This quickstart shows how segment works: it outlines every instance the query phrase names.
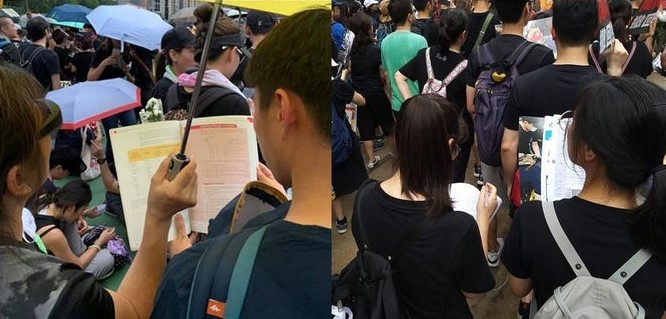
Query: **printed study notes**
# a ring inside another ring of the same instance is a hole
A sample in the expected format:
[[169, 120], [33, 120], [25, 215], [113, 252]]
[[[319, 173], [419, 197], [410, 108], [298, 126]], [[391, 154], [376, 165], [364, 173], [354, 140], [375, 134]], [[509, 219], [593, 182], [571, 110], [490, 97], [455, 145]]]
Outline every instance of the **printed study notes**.
[[[197, 161], [198, 184], [197, 205], [188, 211], [183, 212], [187, 230], [207, 233], [208, 221], [217, 215], [220, 209], [243, 190], [247, 183], [256, 179], [256, 168], [258, 164], [258, 153], [256, 137], [252, 124], [252, 118], [245, 116], [220, 116], [194, 119], [190, 133], [186, 154]], [[170, 153], [178, 153], [185, 126], [185, 121], [164, 121], [119, 128], [110, 131], [122, 201], [131, 250], [137, 250], [141, 242], [147, 205], [147, 200], [151, 179], [163, 159]], [[172, 224], [169, 236], [170, 241], [175, 235], [175, 228]]]

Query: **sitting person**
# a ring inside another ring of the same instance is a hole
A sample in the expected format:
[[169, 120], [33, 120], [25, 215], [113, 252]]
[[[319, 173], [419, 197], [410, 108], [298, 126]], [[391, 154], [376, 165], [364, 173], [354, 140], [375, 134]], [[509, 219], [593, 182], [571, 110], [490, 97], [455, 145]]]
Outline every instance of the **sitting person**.
[[38, 204], [41, 208], [35, 219], [37, 228], [37, 233], [41, 238], [48, 252], [66, 262], [75, 264], [85, 271], [94, 275], [98, 280], [108, 277], [113, 271], [114, 259], [107, 249], [101, 249], [115, 234], [114, 229], [105, 229], [93, 245], [86, 247], [79, 233], [78, 222], [83, 216], [84, 210], [92, 199], [92, 194], [89, 186], [81, 180], [75, 180], [65, 185], [55, 193], [47, 193], [37, 197]]
[[51, 155], [49, 161], [49, 175], [47, 180], [44, 185], [46, 192], [55, 193], [56, 189], [55, 185], [53, 183], [54, 180], [59, 180], [69, 176], [78, 176], [87, 169], [86, 165], [82, 160], [80, 154], [75, 151], [72, 147], [66, 146], [58, 146], [51, 151]]

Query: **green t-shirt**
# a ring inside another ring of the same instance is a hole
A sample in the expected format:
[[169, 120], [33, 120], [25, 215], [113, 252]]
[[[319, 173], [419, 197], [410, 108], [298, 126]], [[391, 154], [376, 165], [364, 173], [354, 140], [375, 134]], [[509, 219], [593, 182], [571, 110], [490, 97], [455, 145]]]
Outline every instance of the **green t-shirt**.
[[[416, 56], [419, 50], [427, 47], [427, 41], [423, 36], [407, 31], [394, 31], [383, 40], [381, 46], [382, 64], [387, 72], [389, 81], [391, 86], [392, 98], [392, 107], [394, 111], [399, 111], [403, 100], [395, 81], [394, 75], [399, 69]], [[413, 95], [419, 94], [418, 82], [412, 81], [408, 81], [409, 87]]]

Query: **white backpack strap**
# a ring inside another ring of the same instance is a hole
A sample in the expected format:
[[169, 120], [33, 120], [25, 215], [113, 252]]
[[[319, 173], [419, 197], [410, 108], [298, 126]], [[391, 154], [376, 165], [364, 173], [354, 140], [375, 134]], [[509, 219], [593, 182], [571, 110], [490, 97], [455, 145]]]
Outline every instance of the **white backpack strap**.
[[468, 62], [467, 60], [463, 60], [450, 72], [444, 80], [443, 82], [443, 86], [447, 86], [460, 74], [467, 68]]
[[426, 58], [426, 64], [428, 79], [430, 80], [434, 80], [435, 78], [431, 62], [430, 53], [430, 48], [429, 46], [426, 50], [425, 54]]
[[558, 246], [564, 255], [567, 261], [577, 277], [584, 276], [592, 276], [582, 260], [563, 230], [561, 225], [556, 215], [553, 202], [543, 201], [542, 203], [543, 211], [548, 227]]
[[624, 264], [609, 278], [609, 280], [618, 283], [622, 285], [638, 271], [652, 256], [652, 252], [647, 251], [644, 249], [642, 249], [637, 252]]

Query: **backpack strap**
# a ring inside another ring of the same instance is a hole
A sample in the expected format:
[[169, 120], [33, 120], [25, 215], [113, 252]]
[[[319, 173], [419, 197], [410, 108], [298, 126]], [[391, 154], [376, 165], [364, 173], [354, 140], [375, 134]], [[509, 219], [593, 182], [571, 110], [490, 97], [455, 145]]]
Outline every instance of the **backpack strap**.
[[237, 258], [230, 281], [228, 290], [226, 306], [224, 314], [224, 319], [239, 319], [242, 309], [258, 251], [268, 225], [265, 225], [251, 235], [244, 244]]
[[491, 65], [496, 62], [496, 58], [490, 50], [489, 45], [485, 44], [481, 46], [476, 50], [476, 58], [478, 63], [481, 68], [482, 69], [486, 69]]
[[576, 251], [571, 242], [563, 230], [561, 225], [557, 217], [554, 207], [554, 203], [549, 201], [543, 201], [542, 203], [543, 211], [547, 225], [558, 246], [564, 255], [571, 268], [577, 277], [584, 276], [591, 276], [589, 271]]
[[447, 86], [460, 74], [466, 69], [468, 65], [468, 61], [467, 60], [463, 60], [450, 72], [444, 80], [443, 82], [443, 86]]
[[426, 50], [425, 55], [426, 61], [426, 65], [428, 80], [429, 82], [435, 79], [435, 77], [431, 62], [430, 53], [430, 48], [429, 46]]
[[631, 49], [629, 54], [625, 60], [621, 69], [621, 71], [620, 75], [624, 74], [624, 73], [632, 58], [635, 52], [637, 44], [634, 40], [632, 43], [632, 49]]
[[641, 248], [638, 252], [637, 252], [624, 264], [608, 279], [622, 285], [629, 279], [652, 257], [653, 253]]
[[[199, 102], [199, 104], [196, 109], [196, 114], [194, 114], [194, 118], [200, 116], [206, 110], [217, 101], [225, 96], [236, 93], [230, 89], [224, 87], [218, 86], [209, 86], [206, 90], [201, 92]], [[189, 110], [189, 105], [191, 102], [191, 95], [190, 97], [190, 102], [188, 102], [188, 112]]]
[[[45, 48], [40, 46], [34, 50], [33, 53], [29, 56], [28, 60], [22, 61], [21, 63], [21, 67], [25, 67], [32, 62], [35, 57], [40, 53], [48, 49]], [[23, 60], [23, 55], [22, 58]]]
[[481, 43], [485, 35], [487, 28], [488, 28], [491, 21], [494, 16], [492, 12], [488, 12], [488, 14], [485, 20], [475, 41], [473, 48], [474, 48], [478, 47]]
[[597, 70], [600, 74], [602, 74], [604, 73], [601, 68], [600, 64], [596, 55], [592, 47], [592, 45], [589, 45], [588, 49], [590, 57], [591, 57], [594, 64]]
[[530, 41], [525, 41], [515, 49], [511, 56], [510, 55], [509, 62], [517, 68], [519, 67], [529, 54], [538, 44]]
[[360, 204], [368, 186], [369, 185], [374, 185], [378, 183], [377, 181], [372, 179], [368, 179], [360, 186], [357, 192], [357, 195], [355, 199], [354, 209], [356, 212], [356, 222], [357, 220], [359, 225], [358, 230], [359, 228], [358, 234], [360, 241], [363, 245], [363, 249], [369, 249], [368, 241], [366, 239], [364, 235], [364, 231], [363, 218], [361, 217]]

